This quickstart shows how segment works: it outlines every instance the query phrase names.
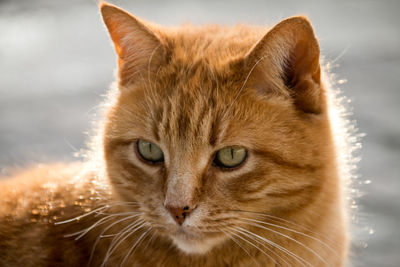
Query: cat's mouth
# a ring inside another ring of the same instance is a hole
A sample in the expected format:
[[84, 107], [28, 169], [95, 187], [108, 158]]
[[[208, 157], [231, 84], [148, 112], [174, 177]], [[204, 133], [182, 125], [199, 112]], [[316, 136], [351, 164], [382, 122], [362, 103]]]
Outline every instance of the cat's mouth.
[[171, 233], [170, 234], [171, 238], [174, 239], [184, 240], [191, 241], [197, 241], [201, 240], [205, 238], [204, 234], [199, 232], [194, 229], [192, 229], [189, 227], [180, 227]]

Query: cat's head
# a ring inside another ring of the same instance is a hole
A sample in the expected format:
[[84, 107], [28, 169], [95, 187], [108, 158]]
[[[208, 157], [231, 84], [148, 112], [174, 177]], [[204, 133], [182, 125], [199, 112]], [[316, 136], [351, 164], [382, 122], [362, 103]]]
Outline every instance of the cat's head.
[[105, 130], [104, 143], [107, 172], [115, 193], [124, 201], [137, 203], [143, 219], [159, 234], [170, 238], [177, 247], [188, 253], [203, 253], [229, 239], [235, 229], [252, 227], [247, 220], [265, 215], [287, 215], [295, 212], [314, 201], [327, 179], [323, 174], [330, 160], [327, 155], [331, 145], [324, 92], [320, 78], [319, 47], [310, 24], [305, 17], [294, 17], [283, 21], [269, 31], [259, 27], [224, 27], [214, 26], [204, 27], [184, 26], [177, 28], [165, 28], [147, 23], [111, 5], [101, 4], [101, 13], [115, 46], [118, 57], [118, 75], [119, 95], [115, 105], [109, 111]]

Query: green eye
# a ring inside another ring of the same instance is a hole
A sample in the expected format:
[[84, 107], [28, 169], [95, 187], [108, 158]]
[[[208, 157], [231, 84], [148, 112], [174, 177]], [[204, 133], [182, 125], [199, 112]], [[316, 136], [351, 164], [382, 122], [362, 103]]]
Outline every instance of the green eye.
[[215, 157], [214, 162], [217, 166], [225, 168], [233, 168], [238, 166], [243, 163], [246, 158], [247, 154], [247, 150], [245, 148], [233, 146], [231, 147], [227, 147], [223, 148], [218, 151], [217, 152]]
[[156, 145], [150, 142], [142, 140], [138, 140], [137, 143], [137, 150], [139, 154], [143, 159], [152, 163], [158, 163], [163, 162], [164, 158], [162, 150]]

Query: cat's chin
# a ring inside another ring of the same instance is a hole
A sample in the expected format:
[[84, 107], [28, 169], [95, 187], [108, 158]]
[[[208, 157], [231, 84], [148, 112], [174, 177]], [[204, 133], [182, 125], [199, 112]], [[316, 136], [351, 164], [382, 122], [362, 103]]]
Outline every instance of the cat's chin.
[[179, 233], [171, 236], [171, 238], [175, 246], [183, 252], [187, 254], [205, 254], [211, 250], [211, 249], [220, 244], [225, 240], [224, 236], [198, 237], [191, 235], [183, 233]]

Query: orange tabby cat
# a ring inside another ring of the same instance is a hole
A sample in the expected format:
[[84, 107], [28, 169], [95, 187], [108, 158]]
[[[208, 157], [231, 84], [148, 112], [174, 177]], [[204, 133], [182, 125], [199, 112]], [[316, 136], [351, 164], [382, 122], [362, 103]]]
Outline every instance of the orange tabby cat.
[[102, 16], [115, 46], [118, 57], [118, 89], [111, 94], [106, 106], [106, 115], [95, 139], [89, 162], [43, 166], [18, 173], [0, 183], [0, 266], [339, 266], [346, 263], [348, 239], [336, 149], [330, 115], [329, 88], [322, 84], [318, 44], [309, 21], [303, 17], [288, 18], [271, 29], [241, 25], [230, 27], [215, 26], [197, 27], [188, 25], [174, 28], [166, 28], [145, 22], [112, 5], [102, 3], [100, 7]]

